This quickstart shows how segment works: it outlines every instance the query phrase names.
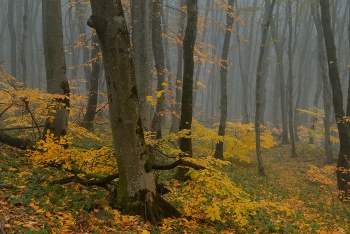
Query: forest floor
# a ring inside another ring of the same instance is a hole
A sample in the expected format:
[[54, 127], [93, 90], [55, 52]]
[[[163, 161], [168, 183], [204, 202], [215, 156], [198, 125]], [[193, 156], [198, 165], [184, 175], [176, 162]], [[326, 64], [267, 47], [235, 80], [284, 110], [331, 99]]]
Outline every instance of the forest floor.
[[[266, 175], [265, 177], [258, 176], [255, 158], [251, 156], [252, 162], [248, 165], [233, 164], [223, 167], [223, 171], [238, 187], [246, 192], [255, 206], [269, 203], [271, 208], [267, 211], [259, 208], [252, 207], [250, 215], [248, 209], [241, 213], [248, 219], [240, 226], [223, 217], [215, 220], [190, 218], [172, 219], [167, 219], [157, 226], [153, 226], [136, 216], [122, 215], [117, 211], [110, 208], [106, 193], [103, 189], [95, 187], [86, 187], [77, 184], [53, 185], [48, 182], [65, 175], [53, 168], [34, 167], [23, 152], [4, 145], [0, 145], [0, 233], [146, 233], [273, 233], [350, 233], [350, 205], [339, 202], [336, 192], [335, 165], [324, 165], [325, 157], [323, 150], [313, 146], [301, 143], [297, 145], [298, 158], [290, 158], [290, 145], [278, 145], [263, 151], [263, 155]], [[167, 185], [171, 191], [186, 185], [171, 178]], [[187, 208], [175, 203], [179, 210], [183, 211]], [[280, 204], [285, 207], [285, 211], [277, 205], [272, 204]], [[164, 197], [171, 201], [171, 195]], [[225, 207], [225, 203], [217, 203]]]

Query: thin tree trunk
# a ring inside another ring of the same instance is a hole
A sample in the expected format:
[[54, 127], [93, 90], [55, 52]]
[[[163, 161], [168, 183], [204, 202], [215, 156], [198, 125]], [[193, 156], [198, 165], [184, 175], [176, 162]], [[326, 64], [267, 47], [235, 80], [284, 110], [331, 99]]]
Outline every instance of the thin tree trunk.
[[21, 46], [21, 55], [22, 73], [22, 80], [25, 88], [26, 86], [27, 88], [27, 69], [25, 55], [26, 57], [26, 50], [25, 52], [26, 46], [27, 33], [28, 13], [28, 0], [24, 0], [24, 5], [23, 24], [23, 28]]
[[162, 117], [164, 113], [164, 103], [165, 99], [164, 88], [163, 83], [165, 82], [164, 71], [164, 53], [162, 41], [161, 15], [163, 14], [163, 0], [156, 0], [151, 4], [153, 5], [152, 14], [152, 47], [156, 70], [157, 76], [157, 99], [156, 110], [153, 117], [151, 127], [152, 132], [156, 133], [156, 138], [159, 139], [161, 138], [161, 123]]
[[293, 36], [292, 19], [291, 0], [288, 0], [288, 5], [287, 3], [288, 11], [288, 26], [289, 30], [288, 51], [289, 64], [288, 73], [288, 82], [287, 87], [288, 93], [288, 110], [289, 130], [291, 142], [291, 157], [297, 157], [295, 142], [294, 132], [293, 121], [293, 69], [293, 61], [292, 46]]
[[11, 41], [11, 49], [10, 47], [11, 55], [11, 74], [12, 76], [17, 78], [17, 65], [16, 67], [17, 59], [17, 44], [16, 33], [14, 23], [14, 5], [15, 1], [13, 0], [9, 0], [8, 3], [8, 25]]
[[184, 51], [183, 56], [184, 66], [182, 95], [181, 108], [180, 130], [188, 130], [189, 132], [186, 137], [180, 137], [180, 148], [183, 153], [188, 156], [192, 156], [192, 151], [191, 128], [192, 124], [193, 104], [193, 87], [194, 65], [194, 51], [195, 41], [197, 33], [197, 0], [187, 0], [187, 24], [183, 41], [183, 47]]
[[97, 36], [95, 32], [92, 37], [92, 50], [91, 55], [92, 67], [90, 75], [88, 82], [89, 84], [87, 109], [83, 119], [83, 126], [87, 129], [91, 131], [93, 131], [93, 126], [94, 120], [96, 113], [97, 103], [98, 97], [99, 77], [101, 64], [101, 60], [99, 57], [99, 51], [100, 53], [98, 36]]
[[[234, 0], [229, 0], [226, 11], [226, 22], [227, 20], [226, 28], [223, 45], [221, 58], [222, 62], [220, 72], [220, 88], [221, 92], [220, 105], [221, 110], [220, 117], [220, 122], [219, 126], [218, 135], [224, 138], [225, 134], [226, 123], [227, 119], [227, 81], [228, 59], [229, 46], [230, 44], [232, 28], [234, 20], [233, 17], [233, 8]], [[223, 154], [224, 148], [223, 150], [224, 139], [222, 139], [216, 143], [216, 149], [213, 157], [220, 159], [224, 159]]]
[[[265, 17], [266, 21], [262, 23], [262, 29], [260, 49], [256, 77], [256, 91], [255, 100], [256, 102], [255, 121], [256, 147], [256, 151], [258, 164], [258, 173], [261, 175], [265, 175], [262, 157], [261, 155], [260, 140], [260, 104], [261, 106], [260, 99], [260, 92], [262, 76], [263, 76], [262, 71], [262, 66], [265, 49], [267, 40], [267, 35], [271, 20], [272, 20], [272, 15], [274, 7], [276, 0], [272, 0], [270, 7], [265, 9], [266, 19]], [[269, 4], [268, 3], [269, 0], [265, 0], [265, 4]]]
[[[182, 92], [182, 87], [183, 59], [183, 47], [180, 45], [178, 45], [177, 54], [177, 69], [176, 73], [175, 90], [176, 88], [175, 94], [176, 96], [174, 113], [173, 111], [172, 116], [172, 124], [170, 130], [171, 133], [177, 133], [179, 130], [179, 125], [181, 113], [181, 105], [180, 107]], [[186, 14], [185, 13], [180, 11], [181, 17], [180, 17], [178, 33], [178, 38], [179, 40], [183, 40], [183, 34], [185, 23]], [[186, 5], [185, 4], [185, 0], [181, 0], [180, 4], [180, 8], [181, 8]]]
[[275, 40], [273, 40], [274, 46], [275, 47], [278, 64], [277, 68], [279, 72], [279, 84], [280, 96], [281, 102], [280, 100], [281, 109], [282, 131], [282, 144], [289, 144], [288, 133], [287, 106], [285, 90], [286, 91], [285, 83], [284, 64], [283, 53], [285, 40], [284, 38], [286, 33], [287, 25], [287, 17], [288, 15], [286, 11], [285, 14], [286, 15], [281, 35], [278, 35], [278, 29], [277, 20], [273, 21], [272, 24], [274, 25], [273, 30], [271, 30], [274, 39], [281, 38], [279, 43]]

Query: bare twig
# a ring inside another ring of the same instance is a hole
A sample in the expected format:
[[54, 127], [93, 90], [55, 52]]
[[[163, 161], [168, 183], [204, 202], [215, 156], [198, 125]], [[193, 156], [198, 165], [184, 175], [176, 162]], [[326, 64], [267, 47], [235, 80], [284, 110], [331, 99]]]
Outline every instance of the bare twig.
[[37, 129], [39, 135], [39, 139], [41, 139], [41, 132], [38, 124], [32, 112], [29, 107], [29, 101], [27, 101], [27, 97], [21, 97], [21, 99], [25, 105], [25, 107], [31, 116], [32, 119]]
[[12, 107], [12, 104], [10, 105], [3, 110], [0, 114], [0, 117], [9, 109]]

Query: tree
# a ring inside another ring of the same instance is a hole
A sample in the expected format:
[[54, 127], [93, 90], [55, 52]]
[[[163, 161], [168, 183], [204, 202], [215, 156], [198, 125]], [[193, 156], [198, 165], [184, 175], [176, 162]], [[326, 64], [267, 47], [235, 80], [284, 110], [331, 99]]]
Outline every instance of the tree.
[[164, 66], [164, 53], [162, 41], [161, 15], [163, 14], [163, 0], [156, 0], [151, 4], [153, 5], [152, 10], [152, 47], [154, 60], [156, 69], [157, 79], [157, 101], [155, 113], [154, 113], [151, 126], [151, 131], [156, 133], [156, 138], [159, 139], [161, 138], [161, 122], [163, 114], [165, 97], [163, 83], [165, 82], [164, 71], [165, 67]]
[[190, 132], [184, 137], [180, 137], [180, 148], [183, 153], [188, 156], [192, 156], [192, 142], [190, 134], [192, 122], [193, 106], [193, 85], [194, 63], [194, 51], [195, 43], [197, 32], [197, 0], [187, 0], [187, 22], [184, 39], [183, 40], [183, 59], [184, 63], [182, 95], [181, 108], [180, 130], [187, 130]]
[[142, 122], [139, 111], [137, 88], [133, 60], [130, 51], [131, 47], [128, 32], [122, 7], [121, 1], [109, 0], [91, 0], [92, 14], [88, 21], [88, 25], [96, 30], [101, 46], [108, 96], [109, 108], [114, 145], [116, 153], [119, 175], [119, 183], [117, 197], [116, 201], [124, 213], [134, 215], [138, 214], [153, 223], [160, 221], [162, 217], [176, 216], [180, 216], [180, 213], [156, 193], [156, 189], [154, 176], [152, 172], [152, 161], [144, 139]]
[[150, 16], [150, 0], [131, 0], [131, 12], [132, 34], [133, 51], [135, 68], [136, 79], [138, 88], [139, 104], [141, 118], [144, 126], [145, 130], [150, 130], [151, 118], [151, 108], [150, 104], [145, 98], [152, 95], [152, 89], [151, 85], [152, 77], [151, 71], [150, 38], [150, 22], [149, 18]]
[[331, 26], [330, 7], [329, 0], [320, 0], [321, 11], [321, 15], [324, 38], [326, 48], [328, 67], [328, 71], [331, 85], [332, 89], [334, 113], [337, 124], [338, 132], [339, 132], [340, 148], [338, 156], [336, 173], [337, 175], [337, 181], [339, 193], [341, 198], [348, 200], [350, 195], [350, 172], [349, 174], [350, 166], [349, 156], [350, 154], [350, 131], [349, 127], [347, 123], [347, 117], [345, 114], [343, 107], [343, 97], [341, 84], [339, 74], [337, 58], [336, 47], [334, 42], [334, 38]]
[[97, 36], [95, 32], [92, 37], [92, 46], [91, 57], [92, 65], [91, 72], [89, 72], [88, 83], [89, 83], [88, 88], [88, 100], [86, 113], [85, 113], [83, 121], [83, 126], [91, 131], [93, 130], [93, 125], [96, 112], [98, 97], [98, 89], [99, 77], [101, 62], [99, 56], [100, 49], [98, 45], [99, 41]]
[[56, 137], [60, 137], [66, 135], [68, 127], [69, 105], [69, 97], [70, 91], [66, 73], [66, 67], [63, 42], [62, 23], [61, 0], [42, 0], [42, 23], [43, 39], [45, 62], [47, 86], [47, 91], [48, 93], [61, 95], [61, 97], [55, 99], [49, 108], [49, 115], [53, 117], [46, 120], [44, 132], [45, 133], [49, 130]]
[[313, 17], [315, 24], [317, 32], [317, 52], [318, 62], [320, 70], [320, 74], [322, 78], [323, 93], [324, 111], [325, 115], [324, 120], [325, 134], [324, 145], [326, 156], [326, 163], [333, 163], [334, 159], [333, 158], [330, 137], [330, 130], [331, 100], [331, 96], [328, 77], [327, 75], [325, 51], [323, 37], [322, 25], [320, 17], [319, 8], [312, 0], [311, 5], [311, 13]]
[[8, 27], [11, 39], [11, 75], [14, 77], [18, 76], [17, 75], [17, 51], [17, 44], [16, 33], [14, 23], [14, 5], [15, 1], [11, 0], [9, 0], [8, 3]]
[[295, 144], [295, 140], [293, 122], [293, 110], [294, 112], [293, 105], [293, 59], [292, 46], [293, 36], [292, 31], [293, 33], [292, 22], [292, 4], [290, 0], [288, 0], [287, 6], [288, 12], [288, 27], [289, 31], [288, 50], [288, 57], [289, 61], [288, 66], [289, 64], [288, 71], [287, 93], [288, 111], [289, 129], [291, 144], [291, 157], [295, 157], [297, 156]]
[[265, 175], [263, 163], [261, 155], [260, 142], [260, 130], [261, 132], [260, 125], [260, 107], [261, 103], [260, 99], [261, 85], [262, 75], [263, 77], [262, 70], [262, 66], [267, 39], [267, 35], [271, 20], [272, 20], [272, 15], [274, 7], [276, 0], [273, 0], [271, 4], [269, 4], [269, 0], [266, 0], [265, 3], [270, 5], [269, 8], [267, 6], [265, 11], [266, 16], [266, 20], [262, 25], [262, 29], [260, 49], [258, 61], [257, 73], [256, 78], [256, 85], [255, 100], [256, 102], [255, 121], [256, 147], [256, 151], [258, 164], [258, 171], [260, 175]]
[[27, 69], [25, 57], [26, 55], [25, 50], [26, 46], [27, 32], [27, 28], [28, 16], [27, 18], [28, 12], [28, 0], [24, 0], [24, 5], [23, 24], [23, 28], [21, 46], [21, 55], [22, 73], [22, 77], [23, 83], [26, 88], [27, 84]]
[[[227, 118], [227, 79], [228, 59], [228, 55], [231, 36], [232, 28], [234, 20], [233, 15], [233, 8], [234, 0], [230, 0], [228, 1], [226, 17], [227, 22], [222, 51], [221, 61], [222, 61], [220, 73], [220, 87], [221, 93], [220, 106], [221, 110], [220, 117], [220, 121], [218, 133], [218, 136], [224, 137], [225, 133], [226, 124]], [[216, 143], [216, 149], [214, 154], [214, 158], [223, 159], [223, 139]]]
[[[182, 92], [181, 87], [183, 80], [182, 81], [183, 65], [183, 50], [182, 46], [178, 46], [177, 51], [177, 69], [176, 73], [175, 90], [176, 88], [175, 95], [175, 101], [174, 110], [172, 113], [172, 124], [169, 132], [176, 133], [179, 131], [179, 118], [181, 110], [181, 105], [180, 107]], [[179, 21], [179, 28], [177, 33], [178, 37], [179, 40], [183, 40], [183, 34], [186, 15], [183, 11], [179, 11], [181, 15], [180, 14]], [[180, 3], [180, 9], [185, 6], [185, 0], [181, 0]]]

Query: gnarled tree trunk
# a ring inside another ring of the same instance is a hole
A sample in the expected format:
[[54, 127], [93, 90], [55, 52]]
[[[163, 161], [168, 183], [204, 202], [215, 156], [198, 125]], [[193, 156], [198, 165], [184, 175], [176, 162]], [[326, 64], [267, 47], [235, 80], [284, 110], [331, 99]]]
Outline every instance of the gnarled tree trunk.
[[142, 122], [139, 111], [138, 97], [133, 58], [130, 51], [131, 47], [128, 32], [122, 7], [121, 1], [109, 0], [91, 0], [92, 14], [88, 21], [90, 27], [95, 28], [100, 41], [106, 80], [110, 115], [113, 139], [117, 160], [119, 176], [119, 183], [117, 197], [117, 203], [125, 214], [140, 215], [153, 223], [160, 221], [162, 217], [179, 216], [179, 212], [159, 196], [156, 192], [155, 180], [152, 171], [152, 162], [146, 145], [144, 139]]

